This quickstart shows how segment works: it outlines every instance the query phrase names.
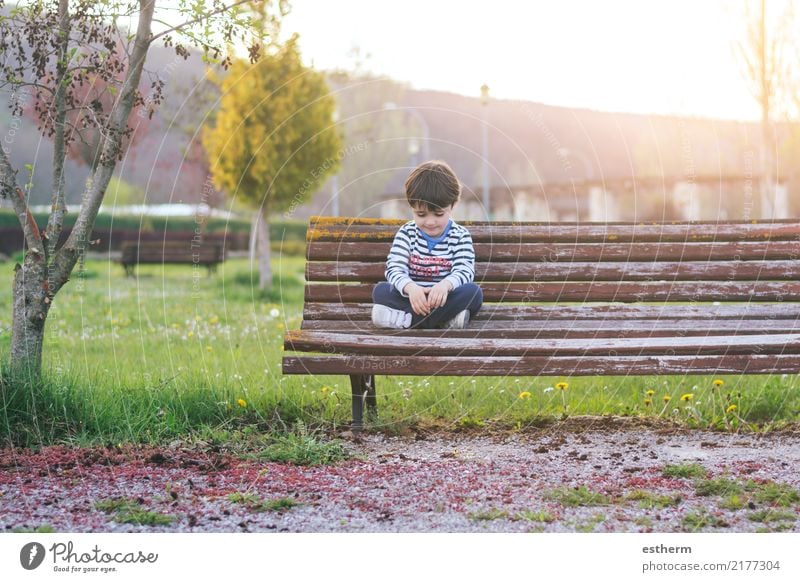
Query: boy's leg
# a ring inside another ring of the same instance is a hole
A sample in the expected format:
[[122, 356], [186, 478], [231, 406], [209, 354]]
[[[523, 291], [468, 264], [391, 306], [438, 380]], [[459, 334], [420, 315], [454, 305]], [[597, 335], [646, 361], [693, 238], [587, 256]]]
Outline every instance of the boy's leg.
[[483, 297], [481, 289], [477, 284], [471, 283], [459, 286], [449, 293], [445, 305], [435, 309], [425, 318], [421, 318], [415, 314], [412, 317], [412, 327], [433, 328], [445, 323], [455, 317], [457, 314], [466, 309], [470, 311], [470, 318], [474, 317], [478, 312], [482, 305]]
[[394, 286], [387, 282], [381, 282], [374, 287], [372, 295], [373, 303], [386, 306], [394, 309], [401, 310], [407, 313], [413, 312], [409, 298], [403, 296]]

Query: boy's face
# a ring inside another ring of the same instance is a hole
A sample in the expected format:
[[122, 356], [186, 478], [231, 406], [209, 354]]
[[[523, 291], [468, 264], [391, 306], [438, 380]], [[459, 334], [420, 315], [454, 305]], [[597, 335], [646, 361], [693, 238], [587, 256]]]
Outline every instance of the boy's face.
[[436, 237], [442, 234], [448, 223], [451, 218], [451, 214], [453, 209], [453, 204], [445, 208], [429, 208], [424, 205], [416, 205], [413, 209], [414, 220], [418, 228], [430, 237]]

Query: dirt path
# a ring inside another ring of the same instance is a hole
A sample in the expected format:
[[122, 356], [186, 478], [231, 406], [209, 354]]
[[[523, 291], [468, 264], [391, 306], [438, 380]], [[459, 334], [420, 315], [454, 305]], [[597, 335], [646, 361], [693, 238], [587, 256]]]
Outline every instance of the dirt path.
[[[630, 531], [800, 531], [800, 502], [775, 483], [800, 490], [800, 434], [736, 435], [637, 425], [620, 421], [578, 419], [533, 432], [509, 435], [418, 435], [402, 439], [373, 434], [349, 440], [346, 447], [359, 457], [333, 466], [305, 467], [243, 460], [229, 455], [181, 447], [90, 449], [47, 448], [39, 452], [5, 449], [0, 452], [0, 531], [48, 526], [57, 531], [359, 531], [447, 532], [466, 531]], [[723, 509], [723, 494], [701, 495], [693, 478], [665, 477], [664, 465], [698, 463], [707, 470], [707, 478], [725, 478], [744, 488], [731, 503], [742, 506]], [[135, 520], [157, 520], [156, 514], [170, 516], [171, 524], [145, 526], [121, 522], [128, 516]], [[578, 496], [578, 506], [561, 496], [583, 486], [604, 497]], [[128, 503], [97, 510], [96, 502], [126, 497]], [[299, 502], [295, 507], [267, 508], [261, 502], [279, 499], [278, 506]], [[244, 494], [238, 503], [228, 499], [231, 493]]]

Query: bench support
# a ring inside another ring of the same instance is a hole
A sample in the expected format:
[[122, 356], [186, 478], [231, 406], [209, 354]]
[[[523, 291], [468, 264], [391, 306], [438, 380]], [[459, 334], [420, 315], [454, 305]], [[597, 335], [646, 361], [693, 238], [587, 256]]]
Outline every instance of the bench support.
[[363, 420], [364, 404], [366, 404], [368, 415], [373, 416], [377, 414], [377, 402], [375, 384], [375, 377], [372, 375], [350, 375], [352, 394], [352, 430], [359, 431], [363, 429]]

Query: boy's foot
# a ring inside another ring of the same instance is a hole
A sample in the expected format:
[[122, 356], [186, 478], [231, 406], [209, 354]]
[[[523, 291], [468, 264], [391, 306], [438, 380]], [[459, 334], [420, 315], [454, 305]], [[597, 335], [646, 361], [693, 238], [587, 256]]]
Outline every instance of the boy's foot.
[[443, 327], [445, 329], [465, 329], [470, 319], [470, 314], [469, 310], [463, 310], [452, 319], [445, 323]]
[[372, 321], [375, 326], [383, 328], [400, 329], [410, 328], [413, 314], [378, 304], [374, 304], [372, 311]]

